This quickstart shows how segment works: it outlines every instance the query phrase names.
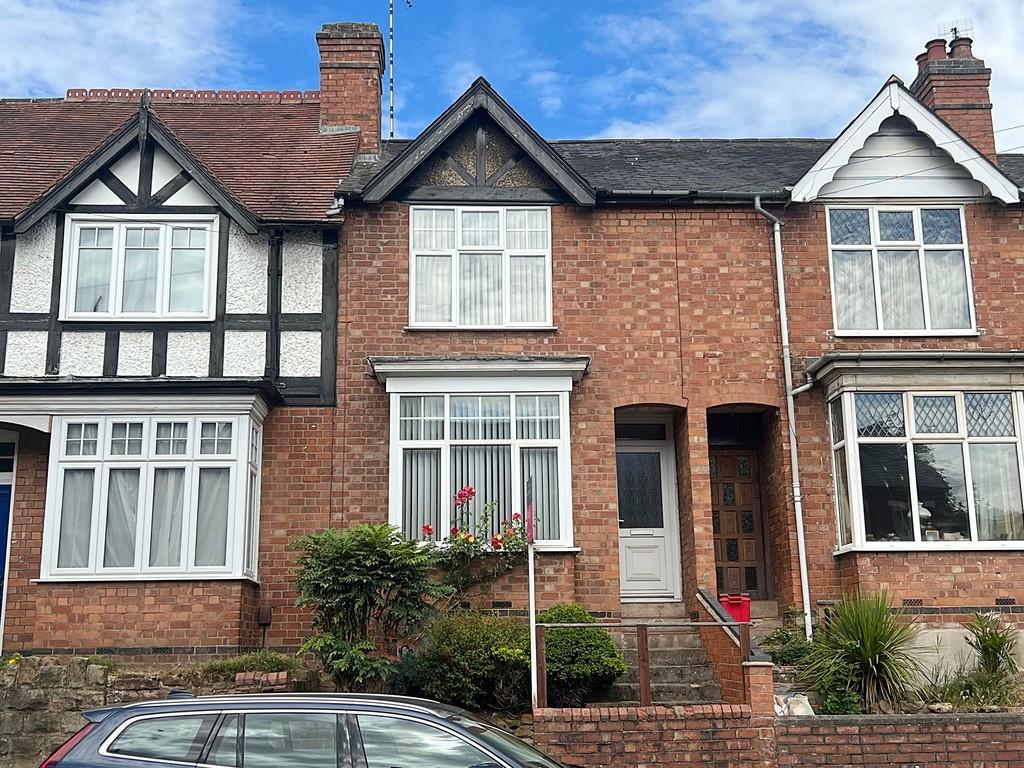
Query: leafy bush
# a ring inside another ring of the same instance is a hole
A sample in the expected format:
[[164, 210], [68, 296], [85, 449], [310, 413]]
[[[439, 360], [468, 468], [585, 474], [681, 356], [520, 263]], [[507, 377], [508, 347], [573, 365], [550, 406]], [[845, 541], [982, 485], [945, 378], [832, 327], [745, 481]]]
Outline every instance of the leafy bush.
[[523, 621], [471, 612], [465, 612], [439, 617], [426, 627], [419, 649], [404, 656], [391, 683], [392, 691], [399, 694], [419, 695], [462, 707], [477, 710], [500, 710], [521, 708], [529, 703], [530, 678], [529, 637], [528, 625]]
[[88, 664], [91, 665], [99, 666], [109, 671], [115, 671], [119, 666], [117, 661], [109, 656], [99, 655], [92, 655], [88, 657]]
[[801, 665], [801, 675], [805, 682], [823, 695], [833, 689], [837, 676], [849, 678], [852, 690], [858, 692], [868, 712], [897, 706], [907, 695], [922, 670], [915, 649], [918, 630], [916, 623], [904, 614], [890, 610], [888, 596], [885, 592], [870, 594], [858, 592], [846, 595], [834, 605], [814, 636], [809, 650]]
[[441, 596], [446, 591], [431, 581], [432, 556], [428, 550], [405, 538], [398, 529], [387, 525], [359, 525], [344, 531], [331, 529], [301, 538], [296, 545], [303, 551], [298, 561], [298, 605], [312, 609], [314, 632], [299, 651], [315, 653], [341, 690], [366, 690], [380, 684], [390, 671], [396, 640], [415, 630], [432, 612], [431, 599]]
[[787, 666], [799, 665], [806, 656], [810, 649], [810, 644], [805, 638], [803, 628], [795, 625], [788, 625], [777, 629], [757, 639], [758, 645], [764, 650], [770, 653], [774, 662], [778, 665]]
[[[294, 672], [298, 667], [298, 661], [293, 657], [264, 650], [213, 661], [202, 664], [198, 670], [202, 678], [212, 681], [234, 682], [236, 674], [242, 672]], [[89, 663], [99, 663], [91, 658]]]
[[[606, 688], [628, 669], [621, 653], [606, 629], [596, 626], [592, 628], [549, 628], [546, 633], [546, 657], [549, 700], [552, 706], [572, 707], [581, 705], [595, 694]], [[550, 608], [538, 614], [538, 622], [548, 624], [573, 623], [596, 623], [595, 619], [581, 606], [574, 604], [562, 604]]]

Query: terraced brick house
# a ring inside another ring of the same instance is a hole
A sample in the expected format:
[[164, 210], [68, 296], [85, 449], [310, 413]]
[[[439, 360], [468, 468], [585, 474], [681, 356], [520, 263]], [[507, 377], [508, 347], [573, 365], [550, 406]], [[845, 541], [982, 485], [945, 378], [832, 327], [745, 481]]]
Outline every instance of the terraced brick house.
[[[221, 653], [260, 645], [294, 650], [308, 631], [308, 618], [294, 607], [291, 540], [326, 527], [389, 521], [413, 537], [449, 530], [454, 492], [467, 483], [506, 512], [522, 511], [529, 488], [538, 516], [540, 604], [575, 599], [599, 616], [688, 616], [715, 592], [748, 592], [760, 617], [807, 616], [848, 588], [883, 588], [938, 628], [982, 607], [1018, 619], [1024, 551], [1021, 485], [1024, 421], [1022, 156], [996, 154], [986, 68], [966, 39], [930, 41], [911, 85], [891, 77], [837, 138], [819, 139], [547, 141], [482, 78], [412, 141], [380, 139], [382, 37], [372, 24], [327, 24], [319, 34], [320, 92], [70, 90], [63, 99], [0, 102], [0, 388], [2, 529], [7, 531], [2, 650], [41, 653]], [[525, 573], [515, 572], [481, 606], [505, 613], [525, 609]]]

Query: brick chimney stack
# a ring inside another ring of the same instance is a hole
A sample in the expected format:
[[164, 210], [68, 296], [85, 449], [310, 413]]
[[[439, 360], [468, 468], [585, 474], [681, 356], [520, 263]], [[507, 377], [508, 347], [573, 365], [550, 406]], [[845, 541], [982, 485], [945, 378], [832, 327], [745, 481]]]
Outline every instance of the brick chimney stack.
[[323, 133], [360, 130], [359, 153], [376, 154], [380, 152], [382, 76], [385, 62], [382, 34], [375, 23], [330, 23], [323, 26], [316, 36], [320, 57], [320, 126]]
[[918, 74], [910, 88], [913, 95], [953, 127], [956, 131], [993, 162], [997, 163], [989, 90], [991, 71], [982, 60], [975, 57], [972, 51], [972, 39], [959, 36], [950, 43], [948, 53], [944, 38], [932, 40], [926, 44], [926, 51], [917, 56]]

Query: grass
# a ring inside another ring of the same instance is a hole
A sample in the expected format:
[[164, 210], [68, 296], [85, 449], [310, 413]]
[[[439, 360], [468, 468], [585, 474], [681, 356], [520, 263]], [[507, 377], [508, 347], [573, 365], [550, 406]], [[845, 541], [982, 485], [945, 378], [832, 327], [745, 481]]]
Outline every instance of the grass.
[[299, 668], [299, 662], [293, 657], [266, 650], [262, 650], [233, 657], [207, 662], [200, 666], [199, 671], [201, 677], [212, 682], [232, 682], [237, 674], [241, 672], [278, 672], [282, 671], [293, 672]]
[[113, 659], [109, 657], [101, 655], [91, 655], [88, 659], [88, 665], [100, 666], [109, 671], [115, 671], [118, 667], [118, 663]]

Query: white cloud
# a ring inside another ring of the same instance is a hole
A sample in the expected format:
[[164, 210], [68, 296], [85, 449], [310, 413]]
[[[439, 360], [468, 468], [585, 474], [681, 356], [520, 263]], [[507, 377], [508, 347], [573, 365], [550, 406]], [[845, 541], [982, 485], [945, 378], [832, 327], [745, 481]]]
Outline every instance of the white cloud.
[[244, 14], [237, 0], [7, 0], [4, 4], [5, 21], [0, 29], [0, 96], [61, 96], [68, 87], [222, 87], [233, 82], [246, 65], [229, 34], [244, 22]]
[[[831, 136], [841, 130], [880, 88], [889, 74], [895, 73], [909, 85], [916, 73], [914, 58], [937, 33], [941, 21], [972, 16], [975, 53], [993, 69], [992, 96], [997, 131], [1024, 123], [1024, 69], [1019, 66], [1019, 52], [1024, 44], [1024, 0], [994, 3], [983, 0], [919, 0], [897, 3], [874, 0], [807, 0], [798, 3], [791, 0], [703, 0], [695, 2], [664, 0], [657, 12], [642, 16], [607, 15], [596, 18], [589, 29], [588, 50], [599, 50], [610, 63], [588, 86], [594, 114], [612, 114], [601, 136]], [[997, 145], [1004, 150], [1024, 145], [1024, 128], [997, 132]]]

